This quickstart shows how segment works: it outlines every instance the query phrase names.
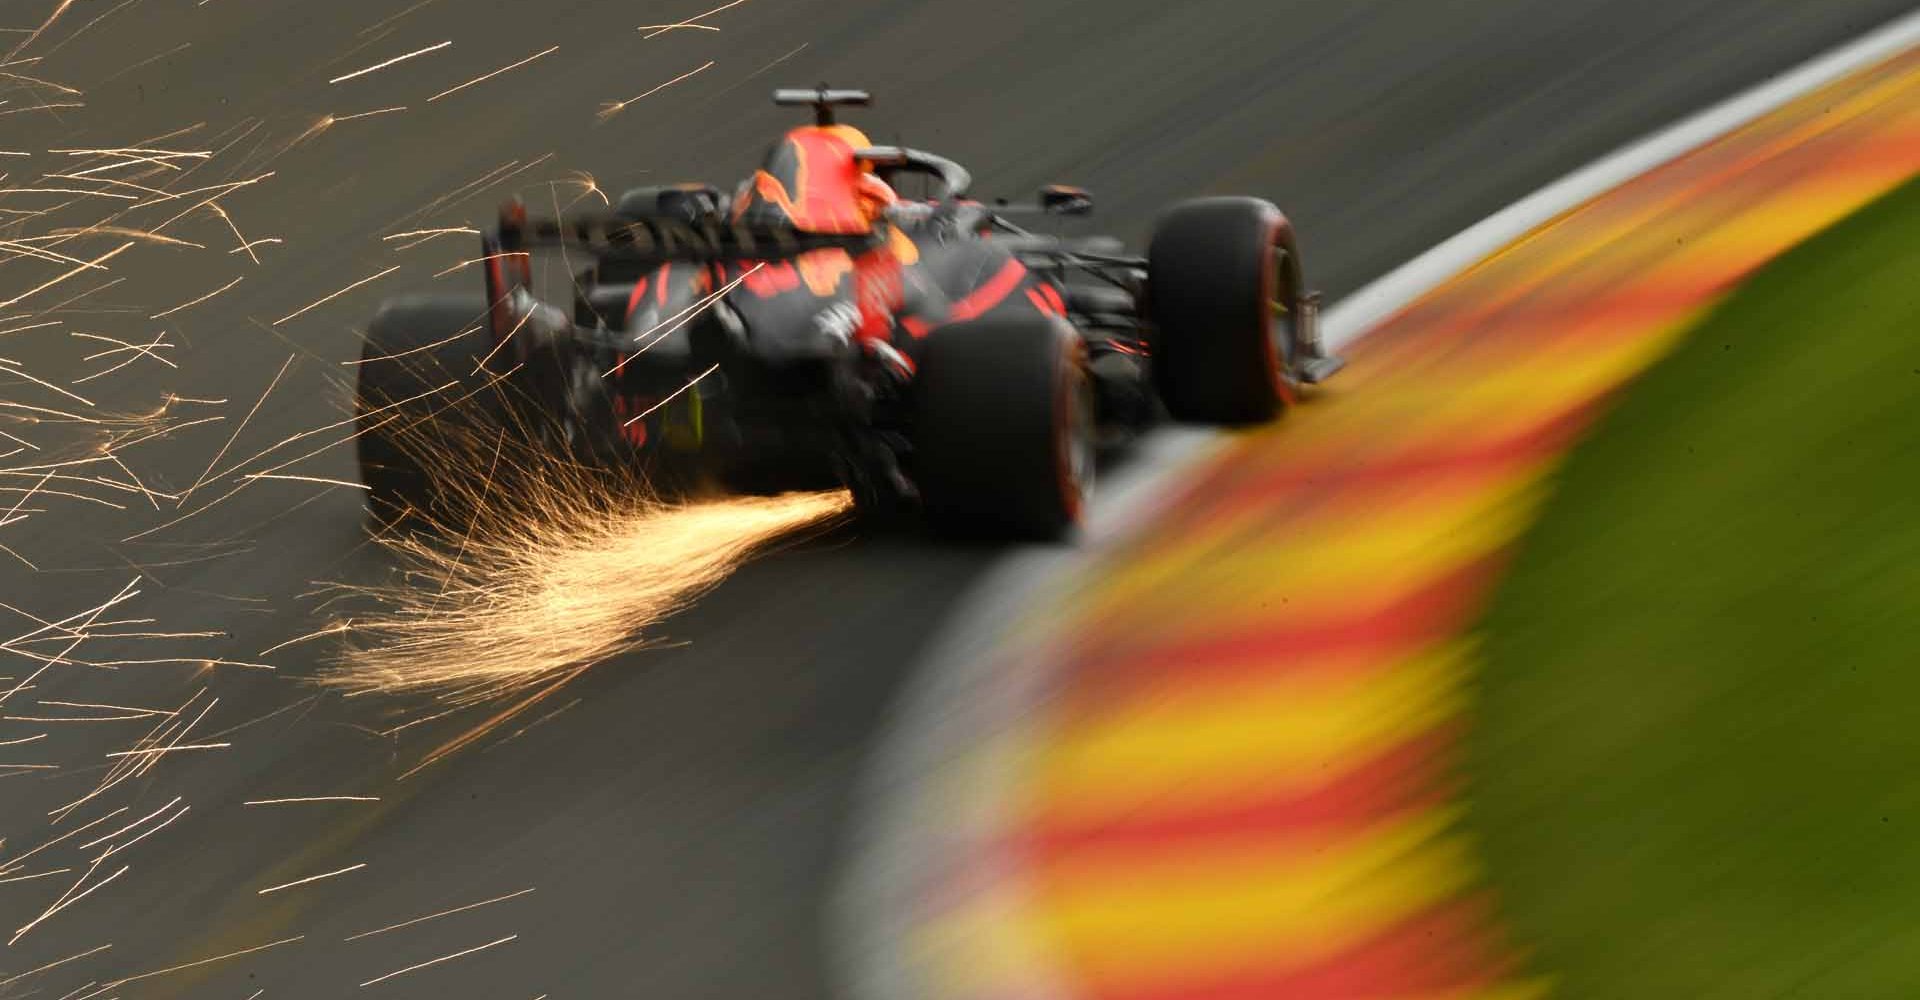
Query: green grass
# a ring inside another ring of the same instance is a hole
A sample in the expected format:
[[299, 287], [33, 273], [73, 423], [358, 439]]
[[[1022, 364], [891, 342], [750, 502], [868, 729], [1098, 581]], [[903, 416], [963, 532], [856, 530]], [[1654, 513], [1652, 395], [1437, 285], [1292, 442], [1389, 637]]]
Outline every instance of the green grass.
[[1468, 758], [1473, 823], [1514, 938], [1565, 998], [1920, 997], [1920, 182], [1913, 182], [1775, 262], [1728, 299], [1681, 347], [1631, 387], [1570, 461], [1483, 622], [1488, 661], [1479, 683]]

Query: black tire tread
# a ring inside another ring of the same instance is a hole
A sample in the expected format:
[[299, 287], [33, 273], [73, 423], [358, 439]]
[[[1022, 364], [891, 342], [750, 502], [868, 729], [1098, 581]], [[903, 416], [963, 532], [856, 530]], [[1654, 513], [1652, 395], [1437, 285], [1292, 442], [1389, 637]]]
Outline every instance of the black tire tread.
[[1011, 539], [1053, 540], [1067, 532], [1078, 519], [1078, 498], [1068, 498], [1059, 477], [1056, 428], [1063, 382], [1072, 376], [1065, 366], [1082, 364], [1084, 352], [1077, 333], [1059, 322], [1038, 317], [984, 319], [936, 330], [923, 347], [914, 386], [913, 471], [930, 525], [950, 535]]
[[1158, 334], [1154, 356], [1154, 379], [1170, 414], [1178, 420], [1209, 423], [1242, 424], [1264, 422], [1278, 416], [1283, 402], [1267, 344], [1270, 327], [1263, 281], [1273, 258], [1272, 233], [1280, 214], [1270, 203], [1254, 198], [1224, 197], [1193, 200], [1171, 209], [1157, 224], [1149, 249], [1149, 311]]

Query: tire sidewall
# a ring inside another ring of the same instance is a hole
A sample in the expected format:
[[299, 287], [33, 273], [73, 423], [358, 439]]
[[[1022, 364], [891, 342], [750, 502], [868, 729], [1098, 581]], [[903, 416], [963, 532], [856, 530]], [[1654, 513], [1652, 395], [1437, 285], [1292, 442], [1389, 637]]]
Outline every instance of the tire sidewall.
[[1255, 423], [1273, 419], [1292, 400], [1289, 358], [1297, 345], [1281, 345], [1282, 326], [1271, 305], [1284, 297], [1290, 310], [1298, 312], [1298, 262], [1292, 251], [1291, 225], [1270, 202], [1251, 198], [1209, 198], [1182, 203], [1162, 216], [1149, 249], [1147, 310], [1154, 327], [1154, 378], [1167, 409], [1177, 419], [1209, 423]]

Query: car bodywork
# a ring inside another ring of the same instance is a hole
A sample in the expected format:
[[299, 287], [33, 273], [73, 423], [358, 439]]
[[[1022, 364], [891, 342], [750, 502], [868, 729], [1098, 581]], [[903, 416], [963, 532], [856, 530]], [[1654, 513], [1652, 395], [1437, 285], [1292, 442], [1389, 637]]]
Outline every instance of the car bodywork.
[[[1008, 322], [1070, 334], [1087, 386], [1085, 427], [1064, 429], [1090, 474], [1092, 446], [1147, 425], [1156, 416], [1149, 262], [1109, 239], [1070, 239], [1036, 234], [1012, 220], [1019, 215], [1084, 215], [1093, 207], [1089, 194], [1077, 188], [1049, 186], [1032, 205], [988, 205], [971, 197], [968, 171], [944, 157], [905, 147], [870, 145], [858, 131], [834, 122], [834, 108], [867, 101], [860, 91], [779, 91], [778, 103], [813, 106], [816, 122], [788, 131], [735, 193], [697, 183], [629, 191], [610, 211], [554, 218], [534, 218], [519, 201], [503, 205], [497, 225], [484, 235], [489, 368], [508, 370], [564, 446], [606, 461], [638, 464], [655, 483], [702, 482], [752, 492], [846, 484], [868, 512], [910, 508], [920, 501], [912, 396], [930, 343], [968, 324]], [[1319, 350], [1314, 321], [1317, 300], [1306, 292], [1291, 228], [1275, 210], [1276, 273], [1262, 277], [1286, 327], [1270, 346], [1281, 394], [1330, 374], [1340, 363]], [[591, 261], [570, 275], [571, 308], [546, 304], [534, 292], [534, 253], [559, 249]], [[909, 177], [921, 177], [936, 193], [916, 201], [895, 194]], [[978, 406], [996, 406], [988, 391]]]

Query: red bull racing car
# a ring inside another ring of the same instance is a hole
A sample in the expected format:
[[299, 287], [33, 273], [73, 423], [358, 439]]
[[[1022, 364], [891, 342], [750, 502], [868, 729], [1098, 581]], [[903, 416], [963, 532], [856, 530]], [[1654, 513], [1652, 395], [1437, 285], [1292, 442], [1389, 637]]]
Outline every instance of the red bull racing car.
[[[1035, 205], [989, 205], [969, 198], [970, 176], [958, 163], [917, 149], [877, 145], [835, 117], [837, 108], [869, 104], [865, 92], [825, 89], [776, 91], [777, 104], [812, 107], [815, 123], [789, 131], [734, 193], [701, 184], [631, 190], [607, 211], [540, 219], [511, 202], [484, 238], [485, 296], [408, 296], [386, 302], [369, 327], [357, 391], [361, 472], [376, 512], [386, 518], [435, 508], [455, 459], [428, 443], [437, 429], [472, 428], [475, 397], [507, 401], [476, 409], [532, 446], [641, 472], [656, 487], [699, 484], [746, 493], [847, 486], [864, 514], [917, 513], [947, 531], [1003, 537], [1056, 538], [1077, 523], [1092, 484], [1096, 449], [1159, 418], [1229, 424], [1267, 422], [1342, 363], [1322, 350], [1292, 228], [1275, 206], [1254, 198], [1208, 198], [1180, 204], [1160, 218], [1145, 256], [1127, 255], [1114, 240], [1042, 236], [1011, 221], [1019, 215], [1086, 215], [1092, 199], [1078, 188], [1046, 187]], [[537, 298], [533, 261], [536, 250], [574, 262], [570, 309]], [[928, 197], [900, 195], [917, 181]]]

